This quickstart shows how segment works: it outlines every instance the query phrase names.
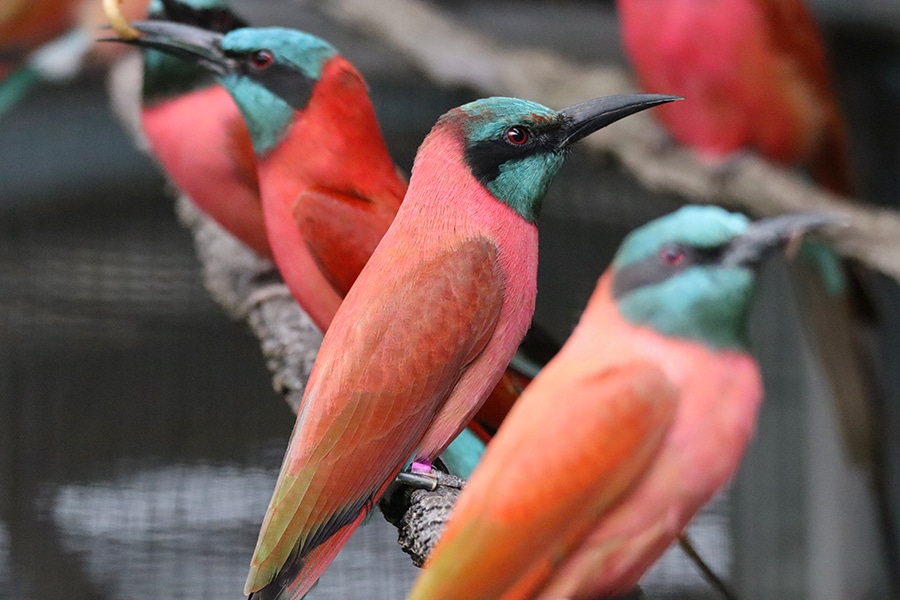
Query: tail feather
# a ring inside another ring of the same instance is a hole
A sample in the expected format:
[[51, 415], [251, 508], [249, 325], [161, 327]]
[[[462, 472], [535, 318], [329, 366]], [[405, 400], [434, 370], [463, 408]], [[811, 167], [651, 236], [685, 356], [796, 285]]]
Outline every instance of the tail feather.
[[248, 600], [301, 600], [315, 585], [325, 570], [366, 516], [369, 510], [362, 510], [355, 519], [346, 525], [305, 555], [292, 555], [270, 583], [257, 590], [249, 589], [251, 585], [249, 579], [244, 591], [248, 594]]

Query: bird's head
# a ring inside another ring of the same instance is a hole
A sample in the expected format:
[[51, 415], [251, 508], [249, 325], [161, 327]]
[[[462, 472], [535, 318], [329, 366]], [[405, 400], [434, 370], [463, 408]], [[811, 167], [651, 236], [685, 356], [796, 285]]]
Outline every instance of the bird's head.
[[249, 129], [256, 153], [262, 155], [275, 146], [286, 133], [296, 111], [305, 107], [326, 63], [337, 54], [335, 48], [320, 38], [300, 31], [282, 28], [240, 28], [224, 34], [178, 23], [151, 20], [135, 22], [131, 25], [141, 33], [140, 37], [127, 43], [160, 50], [198, 65], [214, 73], [234, 98]]
[[[208, 71], [199, 67], [192, 61], [188, 61], [157, 50], [147, 49], [144, 53], [144, 80], [143, 87], [144, 101], [150, 103], [175, 97], [187, 92], [210, 85], [214, 81]], [[225, 0], [152, 0], [148, 8], [148, 18], [157, 21], [169, 21], [188, 25], [220, 33], [224, 33], [247, 26], [246, 22], [230, 10]]]
[[833, 217], [812, 213], [803, 213], [767, 219], [752, 223], [743, 215], [712, 206], [686, 206], [671, 214], [652, 221], [628, 235], [613, 260], [612, 294], [622, 316], [635, 325], [648, 326], [667, 336], [694, 340], [715, 348], [745, 349], [746, 345], [746, 327], [750, 303], [755, 290], [757, 268], [768, 254], [803, 234], [837, 223]]
[[472, 175], [498, 200], [510, 206], [529, 222], [536, 222], [544, 193], [561, 165], [568, 147], [591, 133], [626, 116], [678, 98], [671, 96], [651, 94], [629, 94], [597, 98], [555, 111], [540, 104], [515, 98], [493, 97], [475, 101], [448, 112], [437, 123], [435, 131], [449, 128], [461, 137], [465, 161]]

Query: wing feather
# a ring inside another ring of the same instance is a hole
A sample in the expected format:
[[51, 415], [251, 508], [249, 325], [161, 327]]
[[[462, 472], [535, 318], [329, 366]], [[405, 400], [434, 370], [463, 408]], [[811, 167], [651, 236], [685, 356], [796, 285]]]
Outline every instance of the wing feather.
[[346, 295], [392, 222], [400, 203], [401, 198], [392, 198], [387, 201], [376, 201], [356, 194], [321, 188], [311, 188], [304, 191], [294, 203], [293, 216], [312, 257], [327, 280], [342, 297]]
[[[798, 113], [817, 111], [822, 121], [815, 149], [809, 159], [809, 166], [818, 182], [835, 192], [848, 195], [853, 191], [854, 179], [847, 133], [831, 80], [825, 48], [818, 25], [809, 9], [802, 0], [757, 0], [773, 47], [785, 64], [786, 84], [807, 88], [795, 94]], [[814, 106], [808, 105], [811, 100], [815, 102]]]
[[358, 523], [358, 515], [375, 501], [413, 452], [424, 431], [467, 367], [483, 350], [496, 327], [502, 305], [504, 280], [495, 244], [484, 238], [458, 240], [451, 248], [407, 269], [394, 264], [379, 272], [377, 264], [359, 280], [362, 287], [373, 281], [377, 286], [349, 295], [323, 342], [260, 535], [246, 588], [248, 593], [266, 586], [285, 565], [286, 560], [301, 561], [334, 533], [349, 524]]
[[549, 576], [557, 564], [573, 551], [599, 517], [632, 487], [657, 451], [674, 416], [677, 399], [676, 390], [660, 369], [645, 362], [605, 369], [588, 360], [551, 363], [522, 396], [501, 427], [459, 499], [447, 527], [409, 600], [438, 600], [454, 598], [528, 598]]

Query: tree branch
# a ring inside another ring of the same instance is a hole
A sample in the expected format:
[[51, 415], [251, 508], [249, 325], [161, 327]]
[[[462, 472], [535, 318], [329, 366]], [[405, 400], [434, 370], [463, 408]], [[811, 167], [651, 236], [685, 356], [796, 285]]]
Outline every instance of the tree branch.
[[179, 197], [176, 208], [180, 221], [192, 231], [198, 256], [202, 265], [204, 284], [213, 297], [233, 319], [245, 319], [258, 339], [272, 375], [274, 389], [283, 395], [294, 412], [298, 410], [305, 386], [322, 339], [322, 334], [293, 298], [272, 262], [262, 259], [226, 232], [216, 223], [204, 214], [186, 197]]
[[[722, 168], [703, 163], [690, 151], [668, 145], [664, 134], [648, 113], [634, 115], [611, 126], [608, 134], [591, 136], [581, 144], [589, 149], [614, 155], [639, 181], [650, 189], [676, 193], [688, 202], [715, 204], [759, 217], [809, 210], [839, 214], [848, 225], [829, 234], [828, 238], [840, 254], [859, 261], [900, 281], [900, 212], [877, 208], [830, 194], [789, 171], [750, 156], [741, 156]], [[486, 95], [509, 95], [531, 99], [557, 108], [593, 97], [635, 91], [634, 81], [622, 70], [610, 67], [581, 65], [548, 50], [505, 46], [466, 26], [451, 15], [421, 0], [306, 0], [340, 23], [366, 32], [398, 49], [414, 64], [435, 81], [447, 85], [466, 85]]]

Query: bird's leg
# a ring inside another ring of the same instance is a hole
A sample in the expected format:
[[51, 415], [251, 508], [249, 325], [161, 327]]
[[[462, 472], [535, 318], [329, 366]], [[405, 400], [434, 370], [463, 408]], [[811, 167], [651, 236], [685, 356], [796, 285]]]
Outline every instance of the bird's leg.
[[[379, 501], [379, 506], [386, 520], [398, 528], [400, 546], [412, 559], [416, 566], [422, 565], [439, 537], [465, 482], [464, 480], [433, 467], [429, 474], [416, 474], [406, 470], [402, 471], [388, 487], [385, 493]], [[438, 458], [433, 466], [443, 466]]]
[[399, 473], [395, 479], [395, 483], [414, 489], [422, 489], [428, 491], [434, 491], [440, 486], [461, 489], [466, 481], [450, 473], [446, 466], [438, 458], [434, 462], [428, 461], [415, 461], [410, 466]]
[[410, 466], [410, 472], [420, 474], [430, 474], [432, 471], [432, 465], [431, 461], [414, 461]]
[[396, 478], [396, 482], [414, 489], [423, 489], [427, 491], [434, 491], [438, 485], [438, 479], [435, 475], [423, 473], [409, 472], [404, 471], [399, 473]]

